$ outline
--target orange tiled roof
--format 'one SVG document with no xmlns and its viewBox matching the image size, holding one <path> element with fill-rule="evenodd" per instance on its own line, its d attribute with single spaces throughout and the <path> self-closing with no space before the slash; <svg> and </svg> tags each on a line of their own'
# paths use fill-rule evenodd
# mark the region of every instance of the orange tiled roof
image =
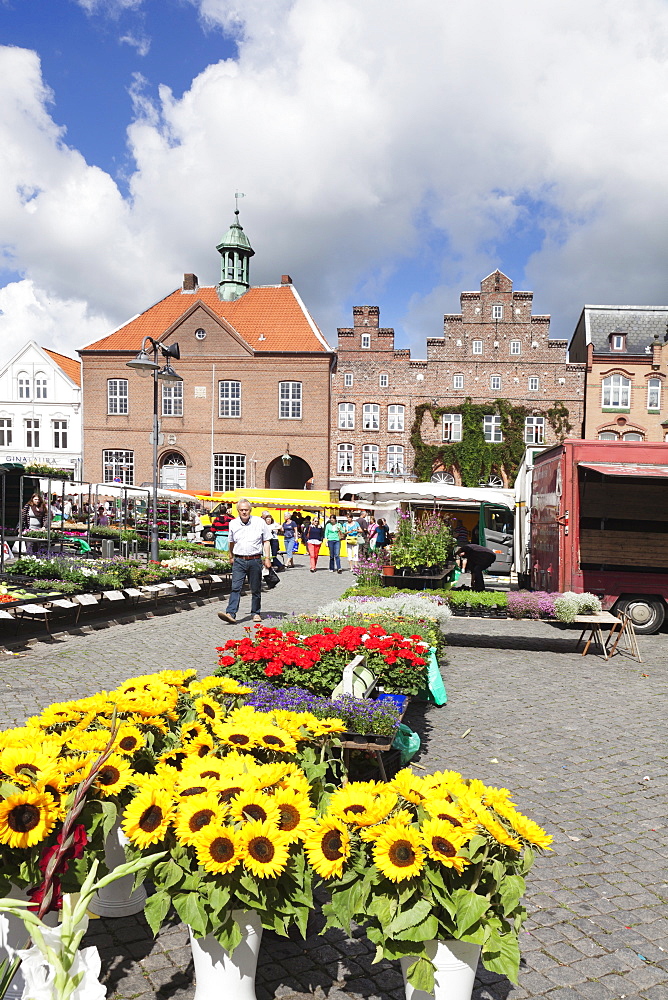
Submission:
<svg viewBox="0 0 668 1000">
<path fill-rule="evenodd" d="M 44 350 L 72 381 L 81 387 L 81 362 L 48 349 L 44 348 Z"/>
<path fill-rule="evenodd" d="M 287 285 L 252 287 L 240 298 L 230 302 L 219 300 L 216 286 L 201 286 L 193 292 L 184 292 L 179 288 L 109 335 L 85 347 L 84 351 L 114 351 L 118 350 L 139 351 L 145 335 L 157 339 L 199 299 L 217 315 L 224 318 L 251 347 L 258 351 L 295 351 L 324 352 L 330 349 L 300 300 L 293 286 Z"/>
</svg>

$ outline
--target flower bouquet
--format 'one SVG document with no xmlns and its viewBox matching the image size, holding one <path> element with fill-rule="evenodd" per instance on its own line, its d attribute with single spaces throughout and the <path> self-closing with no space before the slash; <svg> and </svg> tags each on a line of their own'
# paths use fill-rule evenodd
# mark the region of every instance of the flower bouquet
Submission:
<svg viewBox="0 0 668 1000">
<path fill-rule="evenodd" d="M 453 939 L 480 946 L 484 967 L 517 981 L 520 954 L 517 936 L 527 913 L 521 903 L 527 873 L 533 862 L 536 849 L 548 849 L 552 839 L 535 823 L 516 811 L 508 790 L 489 787 L 477 780 L 465 780 L 455 772 L 438 773 L 418 778 L 407 767 L 388 783 L 351 783 L 331 795 L 327 808 L 304 842 L 308 859 L 315 872 L 327 882 L 332 901 L 324 907 L 329 925 L 349 930 L 351 921 L 364 925 L 367 935 L 377 945 L 377 958 L 405 959 L 409 984 L 431 993 L 434 988 L 434 968 L 427 948 L 433 941 Z"/>
</svg>

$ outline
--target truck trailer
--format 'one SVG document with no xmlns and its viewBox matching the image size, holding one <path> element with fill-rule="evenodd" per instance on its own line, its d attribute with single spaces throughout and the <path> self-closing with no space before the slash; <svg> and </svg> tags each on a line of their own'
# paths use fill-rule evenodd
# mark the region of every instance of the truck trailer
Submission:
<svg viewBox="0 0 668 1000">
<path fill-rule="evenodd" d="M 605 610 L 626 611 L 639 634 L 659 632 L 668 614 L 668 444 L 614 441 L 567 440 L 535 456 L 530 509 L 531 541 L 529 560 L 531 567 L 531 583 L 533 590 L 589 592 L 599 596 Z"/>
</svg>

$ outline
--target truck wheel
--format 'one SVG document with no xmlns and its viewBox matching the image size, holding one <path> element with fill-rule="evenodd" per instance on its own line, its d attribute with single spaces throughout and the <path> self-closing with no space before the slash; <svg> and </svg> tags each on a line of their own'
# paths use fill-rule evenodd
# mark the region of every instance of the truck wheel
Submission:
<svg viewBox="0 0 668 1000">
<path fill-rule="evenodd" d="M 666 616 L 666 606 L 660 599 L 638 596 L 621 599 L 615 604 L 615 610 L 622 611 L 628 615 L 633 623 L 635 632 L 640 635 L 657 633 L 661 628 Z"/>
<path fill-rule="evenodd" d="M 204 529 L 201 534 L 202 539 L 205 541 L 212 541 L 215 537 L 215 533 L 210 529 Z"/>
</svg>

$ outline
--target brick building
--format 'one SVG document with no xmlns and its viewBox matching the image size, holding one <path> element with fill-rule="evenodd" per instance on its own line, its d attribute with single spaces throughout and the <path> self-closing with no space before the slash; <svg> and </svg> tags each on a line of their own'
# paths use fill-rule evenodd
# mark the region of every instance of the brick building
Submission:
<svg viewBox="0 0 668 1000">
<path fill-rule="evenodd" d="M 379 327 L 379 307 L 367 306 L 353 308 L 353 328 L 339 328 L 337 368 L 332 380 L 332 488 L 372 476 L 412 472 L 416 458 L 411 436 L 417 408 L 429 406 L 439 415 L 436 424 L 431 413 L 424 413 L 419 426 L 414 429 L 421 442 L 438 452 L 438 446 L 463 442 L 466 404 L 490 404 L 476 428 L 491 463 L 490 483 L 507 484 L 513 473 L 506 460 L 494 461 L 495 446 L 504 443 L 502 406 L 496 401 L 506 401 L 508 408 L 524 408 L 518 430 L 524 444 L 554 444 L 565 432 L 580 437 L 583 417 L 584 363 L 566 361 L 567 341 L 549 338 L 550 316 L 532 315 L 533 292 L 514 291 L 512 281 L 498 270 L 482 280 L 480 290 L 461 293 L 461 313 L 445 315 L 443 336 L 428 338 L 426 360 L 411 359 L 410 351 L 394 349 L 394 330 Z M 443 480 L 462 484 L 462 471 L 457 462 L 435 460 L 428 472 Z M 561 415 L 558 422 L 547 413 L 557 405 Z"/>
<path fill-rule="evenodd" d="M 304 488 L 306 484 L 327 489 L 329 469 L 329 401 L 332 352 L 287 274 L 278 285 L 251 286 L 248 267 L 253 251 L 235 213 L 235 221 L 217 248 L 221 256 L 221 280 L 217 286 L 200 286 L 195 275 L 186 273 L 182 286 L 109 335 L 79 351 L 83 365 L 84 478 L 91 481 L 117 481 L 138 485 L 152 481 L 152 376 L 143 379 L 125 364 L 138 354 L 147 335 L 165 345 L 179 344 L 181 357 L 172 363 L 183 382 L 159 382 L 159 474 L 161 484 L 204 490 L 224 490 L 238 487 Z M 291 457 L 287 465 L 282 459 L 287 450 Z"/>
<path fill-rule="evenodd" d="M 584 436 L 590 439 L 657 442 L 668 441 L 668 406 L 666 402 L 666 381 L 668 377 L 668 306 L 585 306 L 571 341 L 569 355 L 572 361 L 586 364 Z"/>
</svg>

